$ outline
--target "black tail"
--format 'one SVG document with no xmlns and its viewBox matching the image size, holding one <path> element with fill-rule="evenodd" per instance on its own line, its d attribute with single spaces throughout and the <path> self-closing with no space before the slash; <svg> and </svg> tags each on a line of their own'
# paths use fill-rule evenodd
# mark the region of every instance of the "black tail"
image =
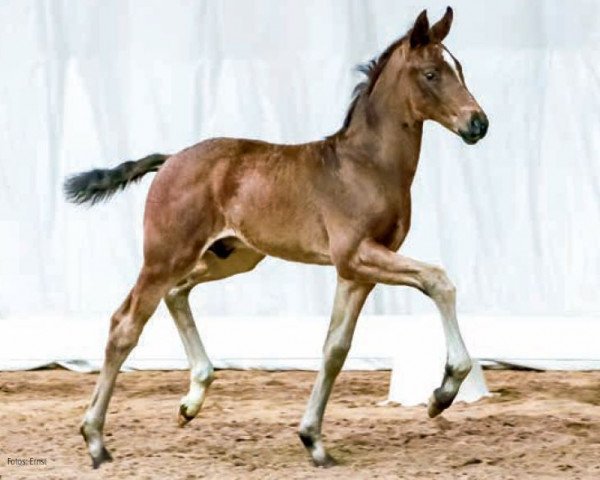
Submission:
<svg viewBox="0 0 600 480">
<path fill-rule="evenodd" d="M 127 161 L 111 169 L 96 169 L 76 174 L 66 179 L 63 186 L 66 199 L 70 202 L 78 204 L 89 203 L 93 205 L 101 201 L 109 199 L 116 192 L 123 189 L 133 182 L 140 180 L 146 173 L 158 171 L 161 165 L 168 159 L 170 155 L 155 153 L 136 161 Z"/>
</svg>

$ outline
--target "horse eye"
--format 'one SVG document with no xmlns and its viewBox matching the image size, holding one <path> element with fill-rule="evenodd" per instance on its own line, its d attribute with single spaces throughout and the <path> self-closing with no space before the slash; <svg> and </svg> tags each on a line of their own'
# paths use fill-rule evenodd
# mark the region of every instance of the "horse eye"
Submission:
<svg viewBox="0 0 600 480">
<path fill-rule="evenodd" d="M 427 71 L 429 72 L 425 72 L 425 78 L 430 81 L 436 78 L 436 73 L 432 71 Z"/>
</svg>

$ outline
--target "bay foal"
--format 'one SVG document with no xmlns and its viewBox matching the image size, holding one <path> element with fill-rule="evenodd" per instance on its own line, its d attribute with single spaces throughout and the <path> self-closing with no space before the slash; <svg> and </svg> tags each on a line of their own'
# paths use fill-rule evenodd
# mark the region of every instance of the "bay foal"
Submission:
<svg viewBox="0 0 600 480">
<path fill-rule="evenodd" d="M 370 291 L 377 283 L 412 286 L 432 298 L 441 314 L 447 343 L 447 364 L 441 386 L 434 391 L 427 410 L 432 418 L 450 406 L 472 365 L 456 322 L 455 288 L 442 269 L 395 253 L 409 232 L 411 209 L 410 189 L 418 163 L 424 120 L 435 120 L 473 145 L 486 134 L 488 119 L 466 87 L 460 64 L 441 43 L 451 29 L 452 11 L 449 7 L 443 18 L 430 28 L 425 10 L 418 16 L 412 29 L 363 69 L 368 79 L 359 84 L 342 129 L 324 140 L 300 145 L 278 145 L 252 140 L 221 138 L 207 140 L 171 156 L 157 154 L 107 170 L 96 170 L 73 176 L 64 184 L 68 198 L 76 203 L 97 202 L 151 171 L 158 171 L 148 193 L 144 219 L 144 262 L 135 285 L 112 317 L 103 367 L 81 428 L 95 467 L 111 458 L 104 444 L 103 429 L 107 409 L 119 369 L 139 338 L 145 324 L 163 298 L 175 321 L 191 366 L 191 388 L 180 404 L 179 421 L 182 426 L 198 414 L 213 376 L 213 368 L 197 332 L 188 301 L 189 292 L 195 285 L 252 270 L 267 254 L 291 261 L 335 266 L 339 276 L 330 326 L 323 350 L 324 357 L 298 433 L 317 466 L 333 464 L 322 442 L 321 429 L 324 411 L 334 383 L 349 351 L 358 315 Z"/>
</svg>

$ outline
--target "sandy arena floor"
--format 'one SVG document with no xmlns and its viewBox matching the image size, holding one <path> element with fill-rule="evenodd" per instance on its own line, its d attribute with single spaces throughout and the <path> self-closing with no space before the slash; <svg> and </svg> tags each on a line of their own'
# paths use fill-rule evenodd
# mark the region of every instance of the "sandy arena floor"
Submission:
<svg viewBox="0 0 600 480">
<path fill-rule="evenodd" d="M 590 373 L 487 371 L 486 376 L 495 397 L 469 406 L 456 404 L 438 420 L 428 420 L 425 408 L 380 407 L 376 404 L 386 396 L 389 372 L 344 372 L 339 379 L 327 412 L 324 431 L 331 452 L 342 465 L 326 470 L 312 467 L 295 433 L 315 375 L 311 372 L 218 371 L 202 415 L 182 430 L 175 425 L 178 400 L 187 388 L 187 372 L 138 372 L 121 374 L 106 425 L 107 445 L 116 460 L 93 472 L 77 428 L 97 376 L 60 370 L 0 373 L 0 476 L 1 480 L 24 478 L 47 479 L 192 479 L 196 478 L 241 479 L 366 479 L 379 478 L 424 479 L 600 479 L 600 371 Z M 47 465 L 8 466 L 8 458 L 46 458 Z"/>
</svg>

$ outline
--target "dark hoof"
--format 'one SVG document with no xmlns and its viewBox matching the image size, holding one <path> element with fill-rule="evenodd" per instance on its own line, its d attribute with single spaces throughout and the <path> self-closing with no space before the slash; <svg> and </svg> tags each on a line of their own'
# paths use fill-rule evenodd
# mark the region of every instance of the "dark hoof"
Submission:
<svg viewBox="0 0 600 480">
<path fill-rule="evenodd" d="M 324 468 L 328 468 L 337 465 L 338 463 L 333 457 L 326 453 L 323 455 L 318 454 L 324 450 L 319 439 L 318 441 L 318 445 L 315 445 L 316 442 L 312 435 L 306 433 L 298 432 L 299 437 L 311 456 L 314 466 Z"/>
<path fill-rule="evenodd" d="M 324 458 L 318 460 L 313 458 L 313 462 L 316 467 L 325 468 L 329 468 L 338 465 L 338 462 L 333 457 L 328 454 L 326 454 Z"/>
<path fill-rule="evenodd" d="M 92 465 L 94 469 L 98 469 L 103 463 L 108 462 L 112 462 L 113 460 L 112 456 L 111 455 L 108 450 L 104 447 L 98 457 L 92 457 L 93 464 Z"/>
<path fill-rule="evenodd" d="M 432 397 L 429 399 L 428 412 L 429 418 L 433 418 L 437 416 L 449 407 L 450 407 L 456 395 L 449 394 L 444 392 L 440 387 L 434 390 Z"/>
<path fill-rule="evenodd" d="M 196 417 L 187 415 L 187 411 L 185 405 L 181 404 L 179 409 L 178 418 L 178 423 L 179 427 L 183 427 L 189 423 L 189 422 L 195 418 Z"/>
<path fill-rule="evenodd" d="M 434 397 L 433 397 L 429 400 L 428 409 L 428 415 L 430 418 L 434 418 L 443 412 L 445 409 L 443 408 L 436 402 Z"/>
</svg>

